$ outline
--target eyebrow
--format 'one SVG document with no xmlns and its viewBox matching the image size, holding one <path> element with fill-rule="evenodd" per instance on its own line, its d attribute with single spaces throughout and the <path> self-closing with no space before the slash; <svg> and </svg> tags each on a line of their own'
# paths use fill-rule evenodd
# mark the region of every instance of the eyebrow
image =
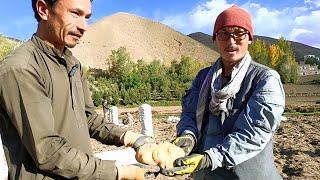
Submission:
<svg viewBox="0 0 320 180">
<path fill-rule="evenodd" d="M 246 30 L 241 28 L 230 28 L 232 29 L 228 28 L 229 29 L 225 28 L 220 30 L 222 31 L 220 32 L 230 32 L 228 31 L 237 32 L 246 32 Z"/>
<path fill-rule="evenodd" d="M 246 30 L 240 27 L 225 27 L 220 30 L 227 31 L 246 31 Z"/>
<path fill-rule="evenodd" d="M 83 15 L 84 14 L 86 13 L 81 9 L 77 8 L 70 10 L 72 11 L 76 11 Z M 89 19 L 91 17 L 92 13 L 90 13 L 86 15 L 85 14 L 85 18 Z"/>
</svg>

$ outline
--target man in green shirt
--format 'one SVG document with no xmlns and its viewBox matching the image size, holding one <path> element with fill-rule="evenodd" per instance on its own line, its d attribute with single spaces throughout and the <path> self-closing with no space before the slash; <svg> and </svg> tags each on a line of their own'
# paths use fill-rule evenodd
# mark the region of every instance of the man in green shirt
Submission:
<svg viewBox="0 0 320 180">
<path fill-rule="evenodd" d="M 160 146 L 154 145 L 154 149 L 137 147 L 142 147 L 147 143 L 155 143 L 152 139 L 120 128 L 113 124 L 105 122 L 94 110 L 94 106 L 91 99 L 87 80 L 80 62 L 74 57 L 69 49 L 76 45 L 88 27 L 87 21 L 91 15 L 91 0 L 32 0 L 32 5 L 38 24 L 37 31 L 30 40 L 23 44 L 17 49 L 0 64 L 0 130 L 9 171 L 8 179 L 36 179 L 143 179 L 145 174 L 154 170 L 131 165 L 125 166 L 115 165 L 114 161 L 101 160 L 93 156 L 89 140 L 90 136 L 106 144 L 134 146 L 137 151 L 137 157 L 141 157 L 142 161 L 153 162 L 152 151 Z M 154 165 L 161 162 L 155 160 Z"/>
</svg>

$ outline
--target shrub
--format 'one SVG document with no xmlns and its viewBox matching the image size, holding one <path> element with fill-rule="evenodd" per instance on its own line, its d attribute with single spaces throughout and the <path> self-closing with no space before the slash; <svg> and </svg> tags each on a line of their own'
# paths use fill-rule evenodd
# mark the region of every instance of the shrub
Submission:
<svg viewBox="0 0 320 180">
<path fill-rule="evenodd" d="M 160 60 L 155 60 L 148 64 L 144 63 L 143 60 L 138 60 L 137 63 L 132 62 L 129 54 L 124 47 L 120 47 L 119 49 L 113 50 L 111 55 L 107 58 L 110 66 L 110 68 L 106 68 L 105 72 L 89 75 L 90 88 L 92 92 L 92 97 L 96 106 L 102 104 L 105 98 L 110 104 L 115 105 L 124 105 L 124 106 L 136 104 L 140 104 L 144 102 L 156 100 L 157 101 L 173 101 L 180 100 L 184 94 L 185 90 L 189 88 L 193 79 L 198 71 L 202 68 L 208 65 L 198 60 L 195 60 L 189 57 L 182 56 L 179 62 L 175 61 L 168 67 L 163 64 Z"/>
</svg>

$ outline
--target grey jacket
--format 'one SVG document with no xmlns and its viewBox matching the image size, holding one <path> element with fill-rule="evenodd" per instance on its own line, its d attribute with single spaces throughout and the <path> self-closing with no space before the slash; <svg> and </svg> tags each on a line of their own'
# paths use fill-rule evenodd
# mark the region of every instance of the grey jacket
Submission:
<svg viewBox="0 0 320 180">
<path fill-rule="evenodd" d="M 193 82 L 191 88 L 184 98 L 182 104 L 183 108 L 182 112 L 181 119 L 177 126 L 177 135 L 187 132 L 193 134 L 198 140 L 195 151 L 199 153 L 206 152 L 210 157 L 213 163 L 212 169 L 206 169 L 195 173 L 195 179 L 257 179 L 261 180 L 266 179 L 281 179 L 275 167 L 273 156 L 273 142 L 272 137 L 280 122 L 281 116 L 284 110 L 285 100 L 285 96 L 279 74 L 275 71 L 262 65 L 252 61 L 246 74 L 239 91 L 234 98 L 228 100 L 227 105 L 229 114 L 222 125 L 218 116 L 214 116 L 206 107 L 201 130 L 201 135 L 200 137 L 197 128 L 196 115 L 200 89 L 208 72 L 210 67 L 201 70 Z M 208 96 L 207 107 L 210 100 L 210 92 Z"/>
</svg>

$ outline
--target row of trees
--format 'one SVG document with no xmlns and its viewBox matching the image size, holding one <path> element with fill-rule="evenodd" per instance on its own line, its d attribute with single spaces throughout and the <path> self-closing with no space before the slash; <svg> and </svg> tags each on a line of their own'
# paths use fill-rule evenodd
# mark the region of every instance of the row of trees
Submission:
<svg viewBox="0 0 320 180">
<path fill-rule="evenodd" d="M 318 57 L 310 57 L 305 59 L 305 64 L 316 65 L 320 66 L 320 61 L 316 58 Z"/>
<path fill-rule="evenodd" d="M 210 64 L 201 61 L 195 60 L 189 57 L 184 56 L 183 55 L 179 61 L 173 60 L 170 65 L 164 65 L 160 60 L 155 60 L 147 64 L 142 60 L 138 60 L 136 63 L 132 61 L 129 54 L 123 46 L 118 49 L 113 51 L 109 58 L 106 60 L 109 65 L 106 69 L 97 75 L 93 76 L 89 76 L 89 80 L 91 83 L 91 88 L 95 105 L 102 104 L 102 99 L 107 99 L 112 104 L 128 105 L 129 104 L 140 104 L 140 103 L 152 100 L 165 100 L 169 101 L 174 100 L 180 100 L 185 93 L 185 90 L 189 88 L 192 80 L 200 69 Z"/>
<path fill-rule="evenodd" d="M 296 61 L 294 53 L 291 46 L 291 43 L 283 38 L 280 38 L 277 42 L 276 44 L 268 45 L 263 41 L 259 39 L 255 40 L 254 42 L 249 48 L 250 53 L 253 59 L 258 62 L 262 64 L 277 70 L 281 77 L 282 82 L 285 83 L 296 83 L 298 80 L 298 64 Z"/>
</svg>

